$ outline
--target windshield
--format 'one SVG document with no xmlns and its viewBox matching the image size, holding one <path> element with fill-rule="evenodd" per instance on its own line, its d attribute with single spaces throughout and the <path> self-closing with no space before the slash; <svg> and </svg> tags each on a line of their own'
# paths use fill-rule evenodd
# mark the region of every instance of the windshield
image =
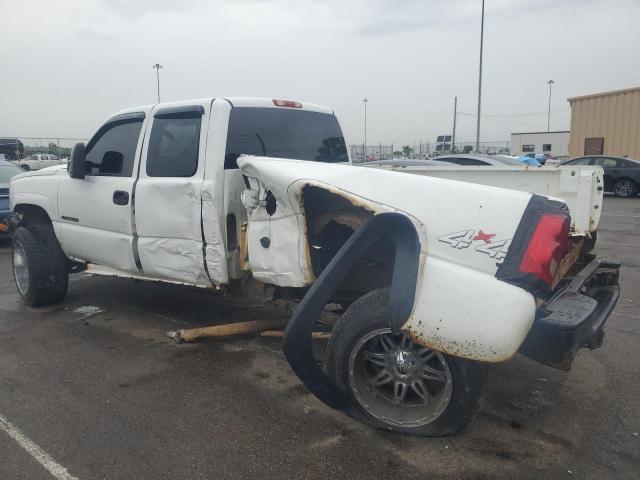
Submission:
<svg viewBox="0 0 640 480">
<path fill-rule="evenodd" d="M 8 183 L 12 177 L 20 173 L 24 173 L 23 170 L 13 165 L 0 165 L 0 183 Z"/>
<path fill-rule="evenodd" d="M 232 109 L 230 115 L 225 158 L 225 169 L 237 169 L 237 157 L 243 154 L 333 163 L 349 161 L 343 135 L 335 115 L 294 109 L 242 107 Z"/>
</svg>

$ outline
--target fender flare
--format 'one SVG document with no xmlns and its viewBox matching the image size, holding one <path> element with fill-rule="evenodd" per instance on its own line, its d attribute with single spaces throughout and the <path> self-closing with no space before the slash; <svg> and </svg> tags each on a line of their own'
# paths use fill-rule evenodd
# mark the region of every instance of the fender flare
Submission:
<svg viewBox="0 0 640 480">
<path fill-rule="evenodd" d="M 382 238 L 390 238 L 395 248 L 395 258 L 389 297 L 391 313 L 390 326 L 395 333 L 399 332 L 411 313 L 413 309 L 420 259 L 420 241 L 414 225 L 405 214 L 391 212 L 378 214 L 358 228 L 339 250 L 306 294 L 292 316 L 286 328 L 283 343 L 283 351 L 293 371 L 307 388 L 319 399 L 334 409 L 345 409 L 349 404 L 346 395 L 329 380 L 314 359 L 311 347 L 311 333 L 315 323 L 327 302 L 341 281 L 360 257 L 366 252 L 369 247 Z"/>
</svg>

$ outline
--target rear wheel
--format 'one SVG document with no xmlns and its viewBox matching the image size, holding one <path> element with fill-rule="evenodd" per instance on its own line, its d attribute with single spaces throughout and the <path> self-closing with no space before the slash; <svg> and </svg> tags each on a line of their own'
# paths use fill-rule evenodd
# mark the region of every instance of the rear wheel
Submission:
<svg viewBox="0 0 640 480">
<path fill-rule="evenodd" d="M 381 289 L 368 294 L 353 303 L 334 328 L 327 354 L 327 365 L 330 376 L 352 401 L 352 407 L 348 412 L 351 416 L 375 427 L 402 433 L 421 436 L 442 436 L 460 433 L 477 415 L 483 403 L 486 385 L 486 371 L 480 364 L 446 355 L 414 343 L 404 334 L 394 335 L 389 326 L 388 289 Z"/>
<path fill-rule="evenodd" d="M 17 228 L 13 235 L 12 256 L 12 264 L 16 286 L 19 293 L 25 303 L 30 306 L 41 306 L 59 302 L 65 297 L 68 285 L 68 262 L 60 248 L 56 237 L 50 225 L 33 225 L 28 227 L 22 226 Z"/>
<path fill-rule="evenodd" d="M 619 197 L 626 198 L 636 195 L 637 191 L 637 187 L 635 183 L 630 179 L 624 178 L 619 180 L 614 184 L 613 189 L 614 194 Z"/>
</svg>

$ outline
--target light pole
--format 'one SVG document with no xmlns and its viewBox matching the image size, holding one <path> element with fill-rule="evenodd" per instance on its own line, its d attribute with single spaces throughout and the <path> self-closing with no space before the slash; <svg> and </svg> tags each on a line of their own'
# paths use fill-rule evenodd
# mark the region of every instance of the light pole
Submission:
<svg viewBox="0 0 640 480">
<path fill-rule="evenodd" d="M 453 127 L 452 133 L 451 148 L 451 153 L 455 155 L 455 140 L 456 130 L 457 108 L 457 96 L 455 96 L 454 99 L 454 106 Z"/>
<path fill-rule="evenodd" d="M 367 103 L 370 101 L 366 98 L 365 97 L 362 101 L 364 105 L 364 133 L 363 154 L 363 161 L 366 161 L 366 157 L 367 135 Z"/>
<path fill-rule="evenodd" d="M 160 95 L 159 76 L 159 70 L 163 68 L 159 63 L 157 63 L 153 65 L 152 68 L 156 70 L 157 78 L 157 95 L 158 103 L 160 103 Z"/>
<path fill-rule="evenodd" d="M 551 98 L 551 94 L 552 86 L 555 82 L 551 79 L 546 82 L 549 86 L 548 106 L 548 113 L 547 132 L 551 131 L 550 130 L 550 112 Z"/>
<path fill-rule="evenodd" d="M 477 112 L 476 144 L 476 150 L 479 154 L 480 150 L 480 128 L 481 106 L 482 77 L 483 48 L 483 41 L 484 19 L 484 6 L 485 2 L 482 0 L 481 28 L 480 45 L 479 75 L 478 93 Z"/>
</svg>

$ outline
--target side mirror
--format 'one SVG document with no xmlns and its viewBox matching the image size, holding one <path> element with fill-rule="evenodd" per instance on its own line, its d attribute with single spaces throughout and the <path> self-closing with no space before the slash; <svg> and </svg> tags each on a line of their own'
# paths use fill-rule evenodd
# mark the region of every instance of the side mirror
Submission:
<svg viewBox="0 0 640 480">
<path fill-rule="evenodd" d="M 77 143 L 73 148 L 70 156 L 69 167 L 69 173 L 71 178 L 80 179 L 84 179 L 86 170 L 85 161 L 85 147 L 84 143 Z"/>
</svg>

